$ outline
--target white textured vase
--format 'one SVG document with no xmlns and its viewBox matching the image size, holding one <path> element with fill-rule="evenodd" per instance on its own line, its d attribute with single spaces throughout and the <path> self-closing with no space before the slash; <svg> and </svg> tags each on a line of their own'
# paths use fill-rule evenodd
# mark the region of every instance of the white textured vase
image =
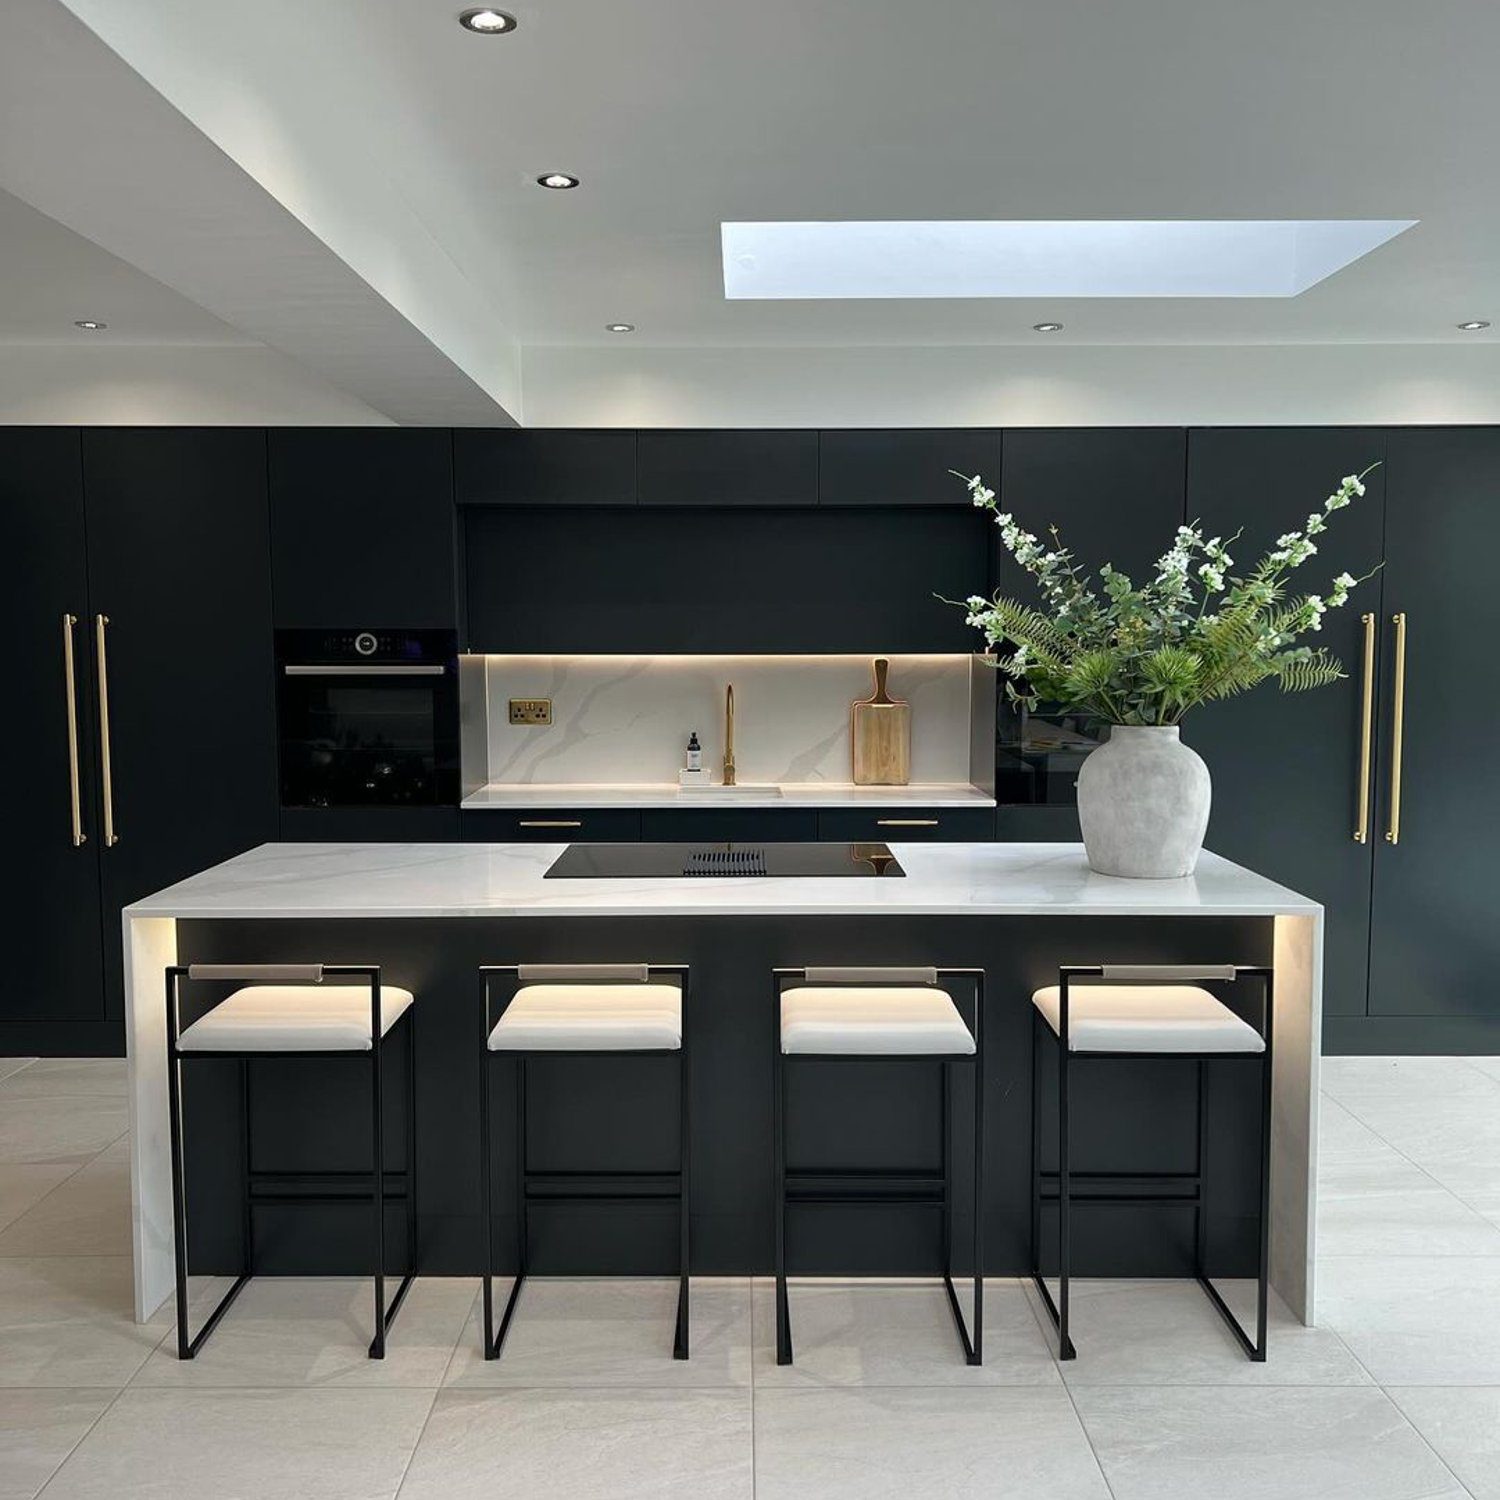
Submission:
<svg viewBox="0 0 1500 1500">
<path fill-rule="evenodd" d="M 1211 798 L 1211 776 L 1201 756 L 1181 742 L 1178 727 L 1113 726 L 1108 739 L 1084 759 L 1077 781 L 1077 807 L 1089 864 L 1098 873 L 1120 877 L 1158 879 L 1183 877 L 1193 872 L 1208 824 Z"/>
</svg>

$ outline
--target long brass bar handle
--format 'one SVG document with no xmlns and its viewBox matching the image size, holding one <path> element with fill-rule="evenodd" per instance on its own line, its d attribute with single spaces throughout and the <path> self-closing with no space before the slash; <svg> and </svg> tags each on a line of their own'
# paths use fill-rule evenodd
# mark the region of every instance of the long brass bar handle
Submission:
<svg viewBox="0 0 1500 1500">
<path fill-rule="evenodd" d="M 883 827 L 939 827 L 939 820 L 935 818 L 902 818 L 893 817 L 876 819 L 876 826 Z"/>
<path fill-rule="evenodd" d="M 1392 616 L 1395 628 L 1394 689 L 1392 723 L 1392 741 L 1389 822 L 1385 835 L 1386 841 L 1393 845 L 1399 843 L 1401 819 L 1402 768 L 1404 725 L 1404 698 L 1407 633 L 1407 615 L 1403 612 Z"/>
<path fill-rule="evenodd" d="M 524 828 L 582 828 L 582 820 L 552 819 L 519 819 L 518 826 Z"/>
<path fill-rule="evenodd" d="M 82 828 L 74 647 L 74 630 L 78 617 L 66 612 L 63 616 L 63 649 L 66 703 L 66 718 L 69 764 L 70 806 L 72 844 L 76 849 L 87 840 Z"/>
<path fill-rule="evenodd" d="M 99 714 L 100 753 L 103 809 L 103 834 L 105 847 L 111 847 L 119 842 L 115 832 L 112 787 L 110 719 L 109 711 L 106 630 L 109 621 L 106 615 L 98 613 L 95 622 Z"/>
<path fill-rule="evenodd" d="M 1357 812 L 1357 823 L 1353 835 L 1353 840 L 1362 844 L 1368 842 L 1372 761 L 1373 715 L 1375 673 L 1376 616 L 1372 612 L 1361 615 L 1364 634 L 1362 674 L 1362 707 Z"/>
</svg>

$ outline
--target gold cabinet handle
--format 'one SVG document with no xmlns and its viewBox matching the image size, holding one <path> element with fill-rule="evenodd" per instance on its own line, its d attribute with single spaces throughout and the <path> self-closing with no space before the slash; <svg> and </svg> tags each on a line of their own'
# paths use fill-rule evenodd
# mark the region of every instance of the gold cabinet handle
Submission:
<svg viewBox="0 0 1500 1500">
<path fill-rule="evenodd" d="M 1357 811 L 1357 822 L 1353 835 L 1353 840 L 1362 844 L 1368 842 L 1372 757 L 1374 683 L 1376 628 L 1375 615 L 1372 611 L 1361 616 L 1364 634 L 1363 646 L 1361 727 Z"/>
<path fill-rule="evenodd" d="M 74 647 L 74 630 L 78 617 L 66 612 L 63 616 L 63 651 L 66 703 L 66 719 L 69 765 L 70 807 L 72 844 L 76 849 L 87 840 L 82 828 Z"/>
<path fill-rule="evenodd" d="M 111 762 L 111 747 L 106 640 L 106 628 L 109 622 L 108 617 L 102 613 L 97 613 L 95 623 L 98 689 L 100 753 L 103 811 L 103 834 L 105 847 L 111 847 L 119 842 L 114 827 Z"/>
<path fill-rule="evenodd" d="M 876 820 L 876 826 L 885 827 L 934 827 L 939 826 L 939 820 L 935 818 L 882 818 Z"/>
<path fill-rule="evenodd" d="M 579 828 L 583 826 L 581 820 L 527 819 L 522 819 L 518 821 L 518 826 L 524 828 Z"/>
<path fill-rule="evenodd" d="M 1395 629 L 1394 680 L 1389 818 L 1385 839 L 1392 845 L 1399 843 L 1401 817 L 1402 769 L 1404 726 L 1404 698 L 1407 634 L 1407 615 L 1403 612 L 1392 616 Z"/>
</svg>

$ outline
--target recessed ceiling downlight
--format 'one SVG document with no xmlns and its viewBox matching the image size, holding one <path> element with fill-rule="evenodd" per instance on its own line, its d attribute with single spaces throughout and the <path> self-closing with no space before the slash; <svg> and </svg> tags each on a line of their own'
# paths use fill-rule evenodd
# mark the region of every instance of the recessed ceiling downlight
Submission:
<svg viewBox="0 0 1500 1500">
<path fill-rule="evenodd" d="M 1459 330 L 1468 332 L 1479 331 L 1489 328 L 1491 325 L 1489 321 L 1483 320 L 1469 320 L 1456 325 Z"/>
<path fill-rule="evenodd" d="M 1415 220 L 810 221 L 724 222 L 721 226 L 723 282 L 728 299 L 936 299 L 1024 298 L 1038 300 L 1089 298 L 1294 297 L 1411 227 Z"/>
<path fill-rule="evenodd" d="M 551 172 L 540 175 L 535 179 L 538 185 L 551 190 L 566 190 L 576 188 L 579 184 L 579 179 L 572 175 L 560 172 Z"/>
<path fill-rule="evenodd" d="M 469 31 L 483 35 L 498 35 L 514 30 L 518 24 L 514 16 L 505 12 L 486 7 L 466 9 L 458 18 L 461 25 Z"/>
<path fill-rule="evenodd" d="M 1046 334 L 1062 331 L 1064 326 L 1060 323 L 1054 322 L 1043 322 L 1032 325 L 1033 331 Z"/>
<path fill-rule="evenodd" d="M 101 331 L 106 329 L 108 325 L 104 322 L 90 319 L 75 320 L 74 326 L 80 329 L 88 331 Z"/>
<path fill-rule="evenodd" d="M 635 325 L 628 323 L 618 322 L 606 324 L 606 331 L 612 334 L 628 334 L 635 331 Z"/>
</svg>

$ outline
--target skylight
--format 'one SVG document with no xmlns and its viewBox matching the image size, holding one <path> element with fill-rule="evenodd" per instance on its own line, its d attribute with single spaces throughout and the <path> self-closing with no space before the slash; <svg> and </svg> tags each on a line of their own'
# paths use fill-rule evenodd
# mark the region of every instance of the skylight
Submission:
<svg viewBox="0 0 1500 1500">
<path fill-rule="evenodd" d="M 1294 297 L 1401 233 L 1417 220 L 1369 220 L 724 222 L 721 235 L 725 296 L 730 299 Z"/>
</svg>

